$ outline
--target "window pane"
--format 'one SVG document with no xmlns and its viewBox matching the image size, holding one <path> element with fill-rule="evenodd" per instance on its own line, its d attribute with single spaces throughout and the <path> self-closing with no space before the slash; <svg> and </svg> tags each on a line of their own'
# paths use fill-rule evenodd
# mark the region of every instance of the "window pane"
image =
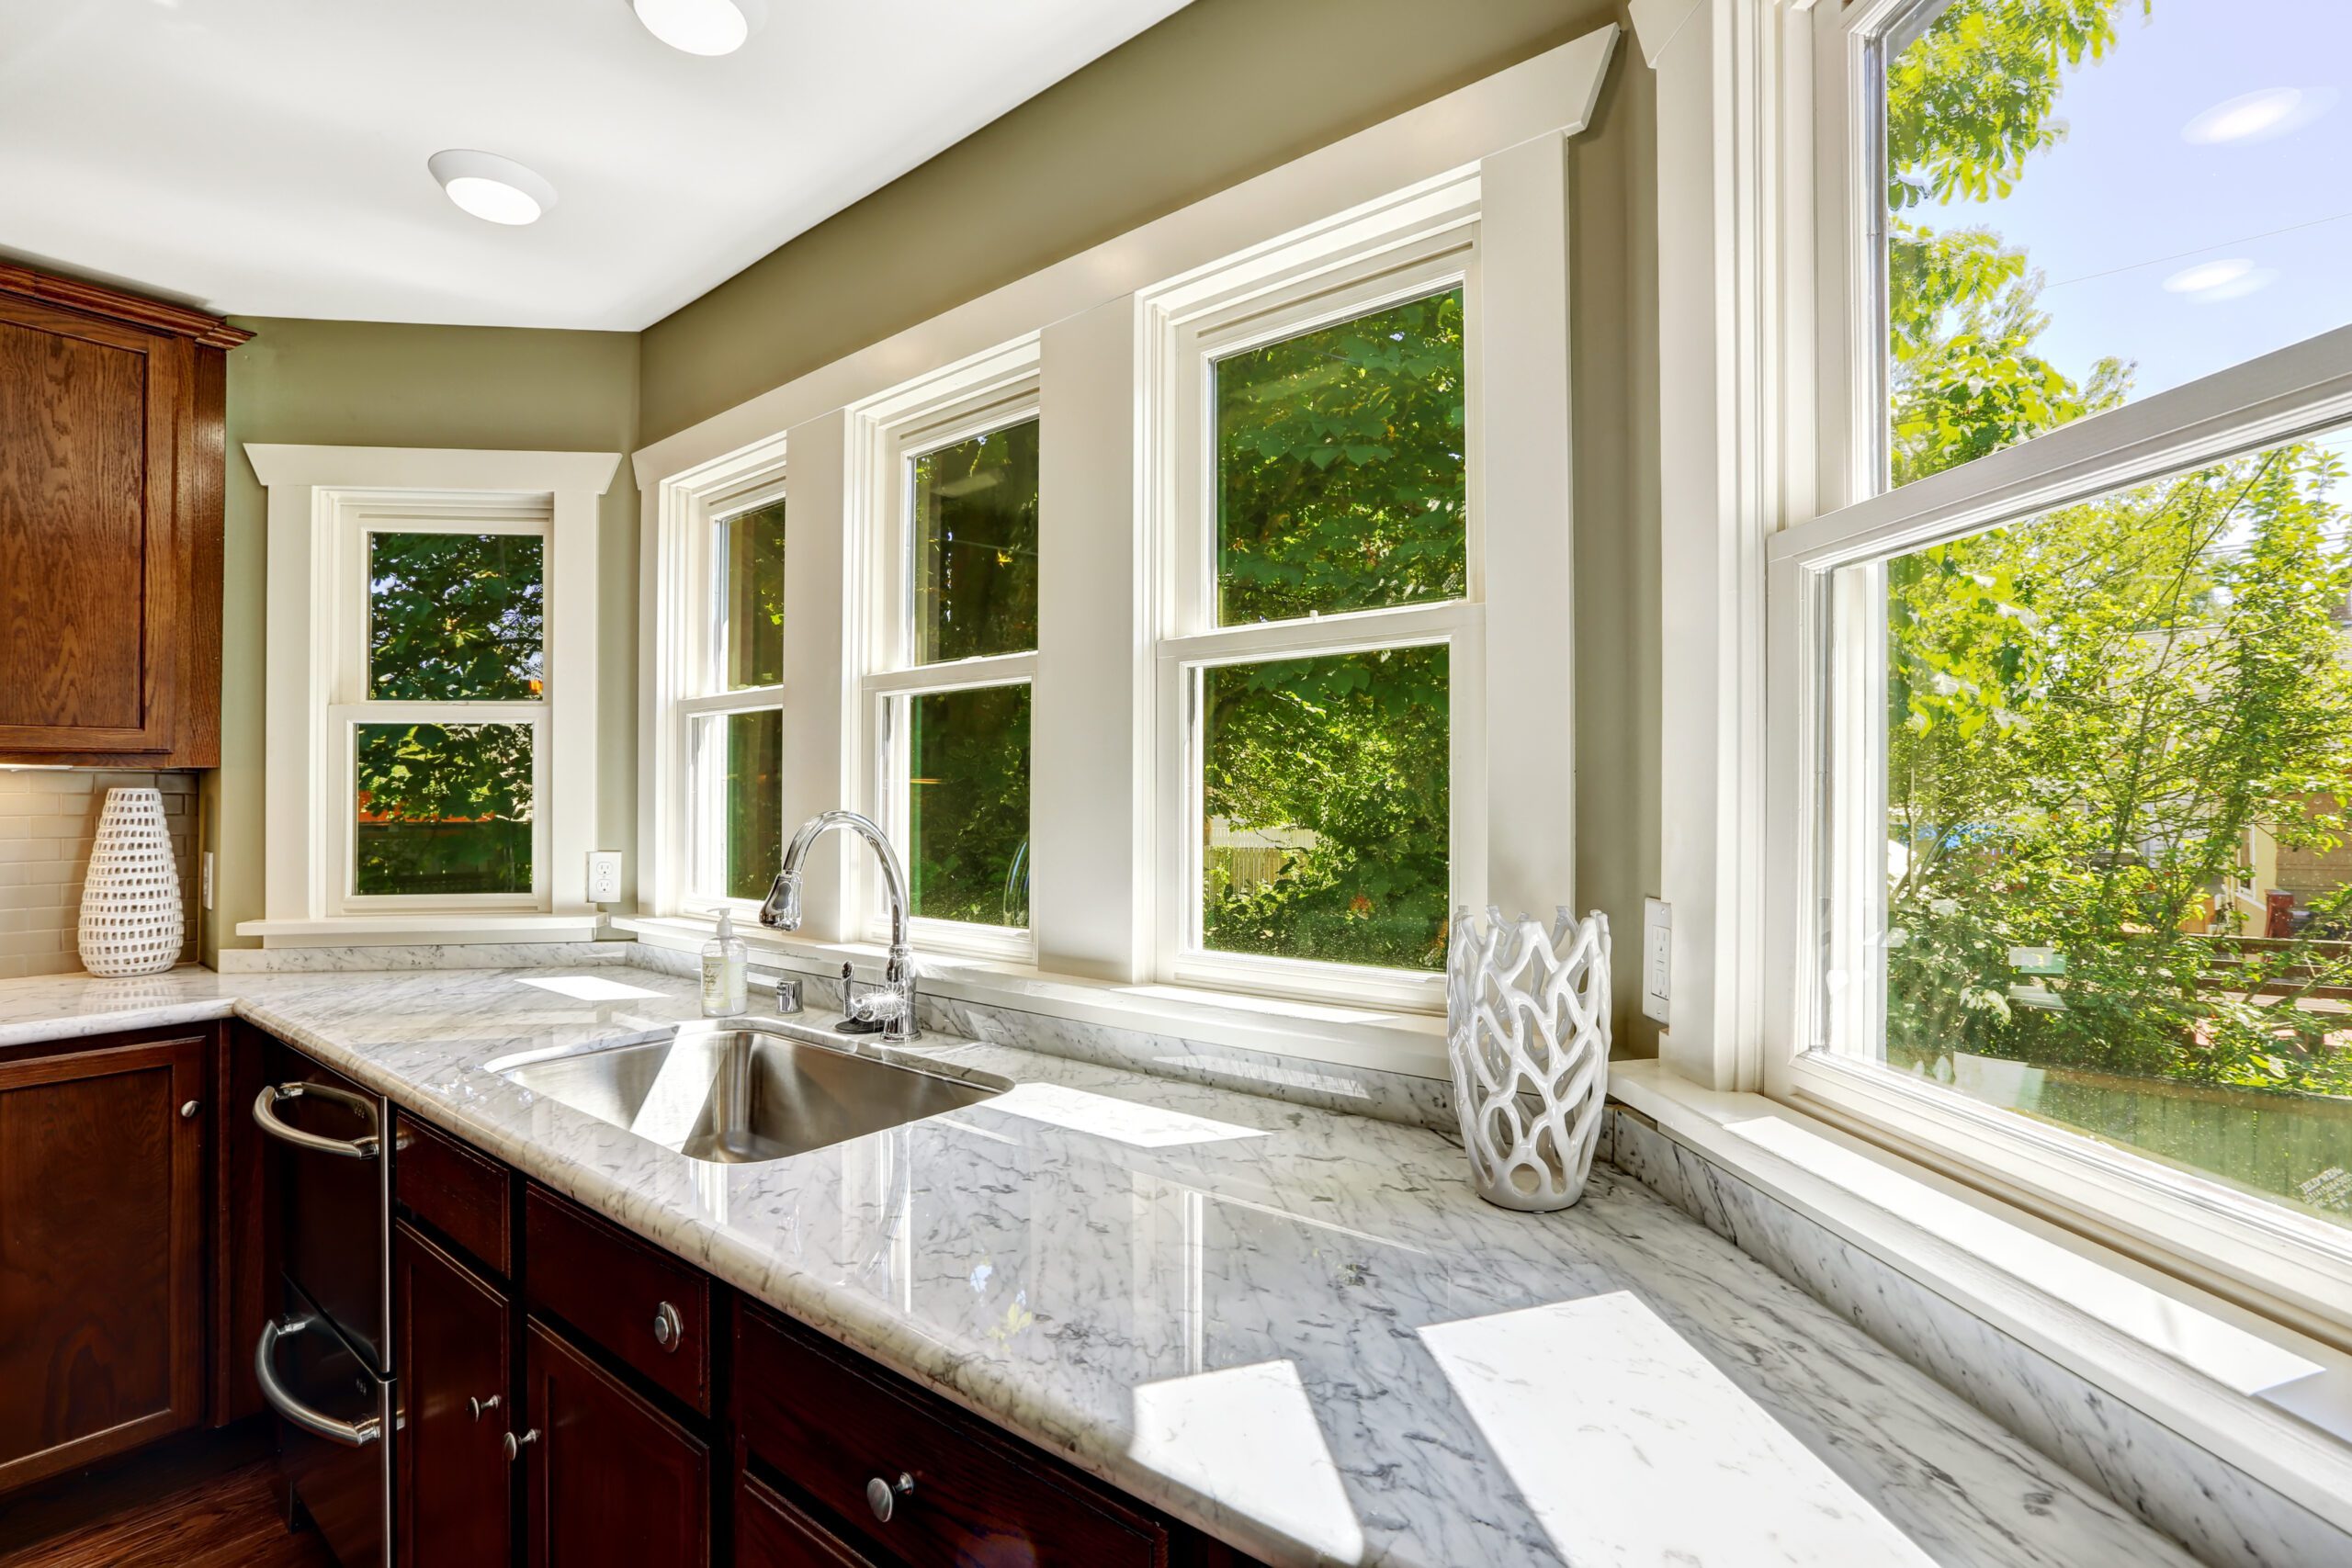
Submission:
<svg viewBox="0 0 2352 1568">
<path fill-rule="evenodd" d="M 914 661 L 924 663 L 1035 649 L 1037 637 L 1038 487 L 1039 421 L 1033 419 L 912 459 Z"/>
<path fill-rule="evenodd" d="M 1202 672 L 1204 807 L 1203 942 L 1211 950 L 1428 971 L 1443 970 L 1449 908 L 1449 650 L 1439 646 L 1214 668 Z"/>
<path fill-rule="evenodd" d="M 927 918 L 1016 928 L 1028 924 L 1030 687 L 1021 684 L 917 696 L 908 699 L 910 874 L 914 913 Z"/>
<path fill-rule="evenodd" d="M 1883 1001 L 1883 1024 L 1847 1029 L 1851 1048 L 1997 1107 L 2070 1127 L 2352 1225 L 2352 529 L 2339 437 L 2282 446 L 1849 572 L 1853 603 L 1883 605 L 1887 660 L 1880 761 L 1853 767 L 1855 784 L 1883 779 L 1884 801 L 1849 814 L 1853 886 L 1883 873 L 1884 909 L 1837 959 L 1826 995 Z"/>
<path fill-rule="evenodd" d="M 777 684 L 783 680 L 783 626 L 786 502 L 783 499 L 720 522 L 722 663 L 725 690 Z"/>
<path fill-rule="evenodd" d="M 532 891 L 532 728 L 527 725 L 361 724 L 355 726 L 356 824 L 353 892 L 362 895 L 441 896 L 528 893 Z"/>
<path fill-rule="evenodd" d="M 2352 226 L 2340 172 L 2352 162 L 2352 118 L 2328 86 L 2292 86 L 2299 62 L 2352 59 L 2352 9 L 2331 0 L 2167 0 L 2151 6 L 2109 0 L 1956 0 L 1884 41 L 1893 479 L 1903 483 L 2109 406 L 2168 388 L 2352 321 Z"/>
<path fill-rule="evenodd" d="M 721 816 L 707 843 L 714 845 L 718 893 L 731 898 L 762 899 L 780 867 L 785 839 L 780 779 L 783 747 L 783 716 L 779 709 L 713 716 L 698 721 L 695 766 L 720 768 L 716 796 Z"/>
<path fill-rule="evenodd" d="M 375 700 L 534 700 L 540 694 L 542 679 L 543 541 L 535 536 L 503 534 L 371 533 L 368 536 L 369 660 L 368 695 Z"/>
<path fill-rule="evenodd" d="M 1222 359 L 1216 364 L 1218 624 L 1232 625 L 1461 597 L 1466 591 L 1464 295 L 1459 288 Z"/>
</svg>

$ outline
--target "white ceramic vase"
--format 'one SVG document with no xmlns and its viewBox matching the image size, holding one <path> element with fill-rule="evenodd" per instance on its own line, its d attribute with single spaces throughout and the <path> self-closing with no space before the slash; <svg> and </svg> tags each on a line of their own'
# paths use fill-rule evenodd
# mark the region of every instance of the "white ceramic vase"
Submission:
<svg viewBox="0 0 2352 1568">
<path fill-rule="evenodd" d="M 1448 1033 L 1457 1110 L 1475 1190 L 1491 1203 L 1523 1212 L 1548 1212 L 1573 1205 L 1584 1191 L 1602 1122 L 1610 1039 L 1610 938 L 1608 918 L 1598 910 L 1577 921 L 1562 908 L 1551 931 L 1527 916 L 1510 922 L 1492 908 L 1482 919 L 1458 909 L 1449 942 Z"/>
<path fill-rule="evenodd" d="M 167 970 L 178 961 L 185 935 L 179 884 L 160 792 L 153 788 L 109 789 L 100 817 L 81 904 L 78 938 L 79 955 L 87 972 L 101 976 L 140 976 Z"/>
</svg>

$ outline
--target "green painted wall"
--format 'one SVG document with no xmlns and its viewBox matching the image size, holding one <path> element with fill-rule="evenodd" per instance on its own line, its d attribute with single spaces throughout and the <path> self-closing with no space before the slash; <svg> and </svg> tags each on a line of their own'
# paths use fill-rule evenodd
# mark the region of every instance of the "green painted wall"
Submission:
<svg viewBox="0 0 2352 1568">
<path fill-rule="evenodd" d="M 207 962 L 222 947 L 259 945 L 233 933 L 236 923 L 262 914 L 264 607 L 266 496 L 242 451 L 245 442 L 630 451 L 638 443 L 638 334 L 368 323 L 259 318 L 237 321 L 256 337 L 230 355 L 227 392 L 227 478 L 221 769 L 204 779 L 200 841 L 216 852 L 216 908 L 203 925 Z M 600 780 L 600 840 L 633 848 L 638 499 L 626 460 L 602 508 L 602 722 L 612 738 Z"/>
</svg>

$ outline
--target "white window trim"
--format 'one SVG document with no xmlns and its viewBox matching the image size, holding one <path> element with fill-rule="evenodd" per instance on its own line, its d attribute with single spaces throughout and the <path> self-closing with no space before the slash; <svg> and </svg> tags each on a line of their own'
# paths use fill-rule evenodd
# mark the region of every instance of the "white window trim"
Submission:
<svg viewBox="0 0 2352 1568">
<path fill-rule="evenodd" d="M 1487 386 L 1512 385 L 1514 397 L 1490 402 L 1483 482 L 1490 513 L 1523 517 L 1514 572 L 1491 558 L 1487 672 L 1505 670 L 1532 709 L 1560 714 L 1559 723 L 1509 726 L 1487 735 L 1487 773 L 1519 786 L 1488 801 L 1487 897 L 1512 908 L 1545 909 L 1573 894 L 1573 762 L 1568 702 L 1573 647 L 1567 326 L 1567 140 L 1589 124 L 1620 32 L 1613 24 L 1234 186 L 823 367 L 637 453 L 646 513 L 640 838 L 646 924 L 666 928 L 681 915 L 676 888 L 679 759 L 669 738 L 688 583 L 677 548 L 698 494 L 763 449 L 793 451 L 793 536 L 787 577 L 787 668 L 794 717 L 786 771 L 786 822 L 860 798 L 865 705 L 854 677 L 863 653 L 849 608 L 865 603 L 861 564 L 843 543 L 870 461 L 855 415 L 910 384 L 1035 338 L 1046 436 L 1041 451 L 1041 641 L 1034 680 L 1032 813 L 1055 829 L 1033 840 L 1034 967 L 982 958 L 954 965 L 962 993 L 1018 1005 L 1028 988 L 1069 985 L 1118 998 L 1133 1026 L 1196 1030 L 1203 1009 L 1272 1018 L 1308 1005 L 1200 992 L 1159 983 L 1156 972 L 1154 679 L 1148 652 L 1161 581 L 1135 528 L 1104 525 L 1157 506 L 1153 446 L 1143 438 L 1155 374 L 1145 303 L 1202 273 L 1337 236 L 1469 174 L 1480 183 Z M 1375 1041 L 1384 1066 L 1445 1078 L 1442 1040 L 1428 1014 L 1395 1012 L 1358 998 L 1307 1032 L 1272 1031 L 1265 1047 L 1330 1062 L 1361 1060 L 1348 1040 Z M 865 875 L 838 834 L 820 845 L 808 882 L 803 934 L 775 948 L 828 965 L 863 949 L 858 897 L 842 896 L 843 879 Z M 843 531 L 810 526 L 809 518 L 841 517 Z"/>
<path fill-rule="evenodd" d="M 529 934 L 587 935 L 598 918 L 587 897 L 587 854 L 594 846 L 597 802 L 597 502 L 616 473 L 620 454 L 247 444 L 244 451 L 269 494 L 267 632 L 272 653 L 266 678 L 265 889 L 263 919 L 240 922 L 237 932 L 279 942 L 514 941 Z M 537 704 L 363 704 L 365 616 L 363 533 L 372 520 L 472 513 L 491 518 L 543 515 L 545 534 L 545 687 Z M 534 724 L 534 894 L 526 899 L 479 896 L 443 899 L 346 897 L 349 724 L 398 710 L 408 716 L 440 721 L 523 721 Z"/>
<path fill-rule="evenodd" d="M 786 678 L 766 685 L 726 690 L 719 676 L 727 653 L 718 530 L 736 517 L 787 499 L 782 465 L 763 463 L 748 478 L 736 478 L 698 496 L 703 522 L 686 543 L 690 579 L 703 584 L 698 604 L 687 614 L 685 628 L 693 651 L 687 661 L 689 695 L 675 700 L 676 739 L 683 779 L 681 908 L 688 913 L 715 916 L 723 910 L 741 919 L 755 911 L 760 901 L 707 891 L 721 880 L 719 822 L 725 812 L 724 777 L 717 766 L 698 773 L 695 754 L 696 724 L 737 714 L 788 710 Z M 785 570 L 788 583 L 791 568 L 788 514 Z"/>
<path fill-rule="evenodd" d="M 1880 463 L 1881 391 L 1849 328 L 1872 319 L 1883 281 L 1855 215 L 1874 213 L 1866 130 L 1846 108 L 1873 63 L 1868 36 L 1910 0 L 1814 6 L 1809 0 L 1634 0 L 1634 23 L 1658 80 L 1663 557 L 1678 564 L 1663 583 L 1663 895 L 1675 904 L 1674 998 L 1660 1055 L 1679 1077 L 1713 1089 L 1762 1091 L 2260 1313 L 2341 1346 L 2352 1329 L 2352 1260 L 2340 1232 L 2192 1176 L 1844 1062 L 1799 1057 L 1813 1021 L 1797 985 L 1806 910 L 1821 892 L 1810 803 L 1817 781 L 1820 587 L 1830 567 L 2106 490 L 2148 472 L 2291 437 L 2352 412 L 2335 379 L 2352 359 L 2352 333 L 2333 333 L 1905 488 L 1866 500 Z"/>
<path fill-rule="evenodd" d="M 895 722 L 912 697 L 988 687 L 1035 684 L 1039 654 L 1030 651 L 914 664 L 912 465 L 920 455 L 1036 419 L 1041 422 L 1040 451 L 1053 437 L 1042 430 L 1039 339 L 1032 334 L 895 389 L 850 410 L 852 460 L 848 547 L 864 587 L 855 593 L 851 645 L 857 649 L 857 702 L 849 739 L 859 779 L 855 804 L 888 832 L 910 876 L 913 864 L 902 725 Z M 917 949 L 1034 964 L 1037 949 L 1035 931 L 918 917 L 910 926 Z M 853 882 L 854 919 L 865 941 L 887 940 L 888 914 L 877 868 L 861 854 Z M 1035 708 L 1033 690 L 1031 752 L 1032 860 L 1036 835 Z"/>
<path fill-rule="evenodd" d="M 1209 669 L 1263 660 L 1444 645 L 1449 650 L 1449 841 L 1453 871 L 1447 907 L 1484 907 L 1487 833 L 1484 702 L 1483 400 L 1478 258 L 1479 181 L 1474 173 L 1414 191 L 1333 235 L 1237 260 L 1145 298 L 1156 375 L 1148 432 L 1160 505 L 1146 516 L 1146 558 L 1158 569 L 1155 695 L 1157 714 L 1156 973 L 1170 982 L 1214 988 L 1366 1001 L 1421 1012 L 1443 1010 L 1444 976 L 1207 950 L 1201 943 L 1203 739 L 1197 705 L 1202 679 Z M 1220 626 L 1216 624 L 1216 461 L 1211 410 L 1216 361 L 1454 287 L 1464 291 L 1466 579 L 1462 599 L 1283 621 Z"/>
</svg>

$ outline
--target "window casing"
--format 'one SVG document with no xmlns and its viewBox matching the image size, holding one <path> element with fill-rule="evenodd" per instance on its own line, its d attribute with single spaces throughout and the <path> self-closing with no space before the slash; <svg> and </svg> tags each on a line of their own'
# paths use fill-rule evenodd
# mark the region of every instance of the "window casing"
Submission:
<svg viewBox="0 0 2352 1568">
<path fill-rule="evenodd" d="M 1444 659 L 1449 883 L 1444 911 L 1484 903 L 1485 778 L 1482 468 L 1477 228 L 1473 216 L 1410 231 L 1315 269 L 1172 318 L 1163 331 L 1166 418 L 1159 431 L 1170 483 L 1162 552 L 1164 587 L 1155 653 L 1159 809 L 1157 886 L 1158 969 L 1162 979 L 1203 987 L 1360 1001 L 1410 1010 L 1443 1010 L 1442 931 L 1437 936 L 1434 971 L 1217 949 L 1204 932 L 1212 824 L 1204 783 L 1212 745 L 1205 696 L 1218 678 L 1265 663 L 1414 654 Z M 1376 607 L 1222 624 L 1217 367 L 1257 350 L 1454 290 L 1462 294 L 1463 574 L 1458 592 Z"/>
<path fill-rule="evenodd" d="M 694 655 L 693 691 L 679 702 L 686 821 L 684 908 L 696 914 L 726 908 L 740 915 L 757 906 L 781 861 L 784 829 L 780 770 L 785 720 L 784 580 L 788 568 L 786 502 L 781 474 L 771 474 L 710 506 L 699 542 L 707 584 Z"/>
<path fill-rule="evenodd" d="M 1767 1091 L 1920 1156 L 2282 1317 L 2339 1336 L 2352 1319 L 2352 1231 L 2048 1121 L 1996 1109 L 1883 1065 L 1890 945 L 1910 938 L 1888 919 L 1889 562 L 2335 428 L 2352 413 L 2352 330 L 2329 332 L 1889 489 L 1884 98 L 1887 57 L 1932 19 L 1936 6 L 1896 2 L 1814 12 L 1814 47 L 1781 78 L 1789 123 L 1811 126 L 1814 163 L 1795 180 L 1781 240 L 1793 278 L 1813 278 L 1809 320 L 1818 323 L 1812 474 L 1824 512 L 1809 518 L 1795 486 L 1768 551 L 1766 598 L 1770 705 L 1766 816 L 1770 826 L 1764 1077 Z M 2026 985 L 2016 1006 L 2048 1007 L 2047 987 Z"/>
</svg>

